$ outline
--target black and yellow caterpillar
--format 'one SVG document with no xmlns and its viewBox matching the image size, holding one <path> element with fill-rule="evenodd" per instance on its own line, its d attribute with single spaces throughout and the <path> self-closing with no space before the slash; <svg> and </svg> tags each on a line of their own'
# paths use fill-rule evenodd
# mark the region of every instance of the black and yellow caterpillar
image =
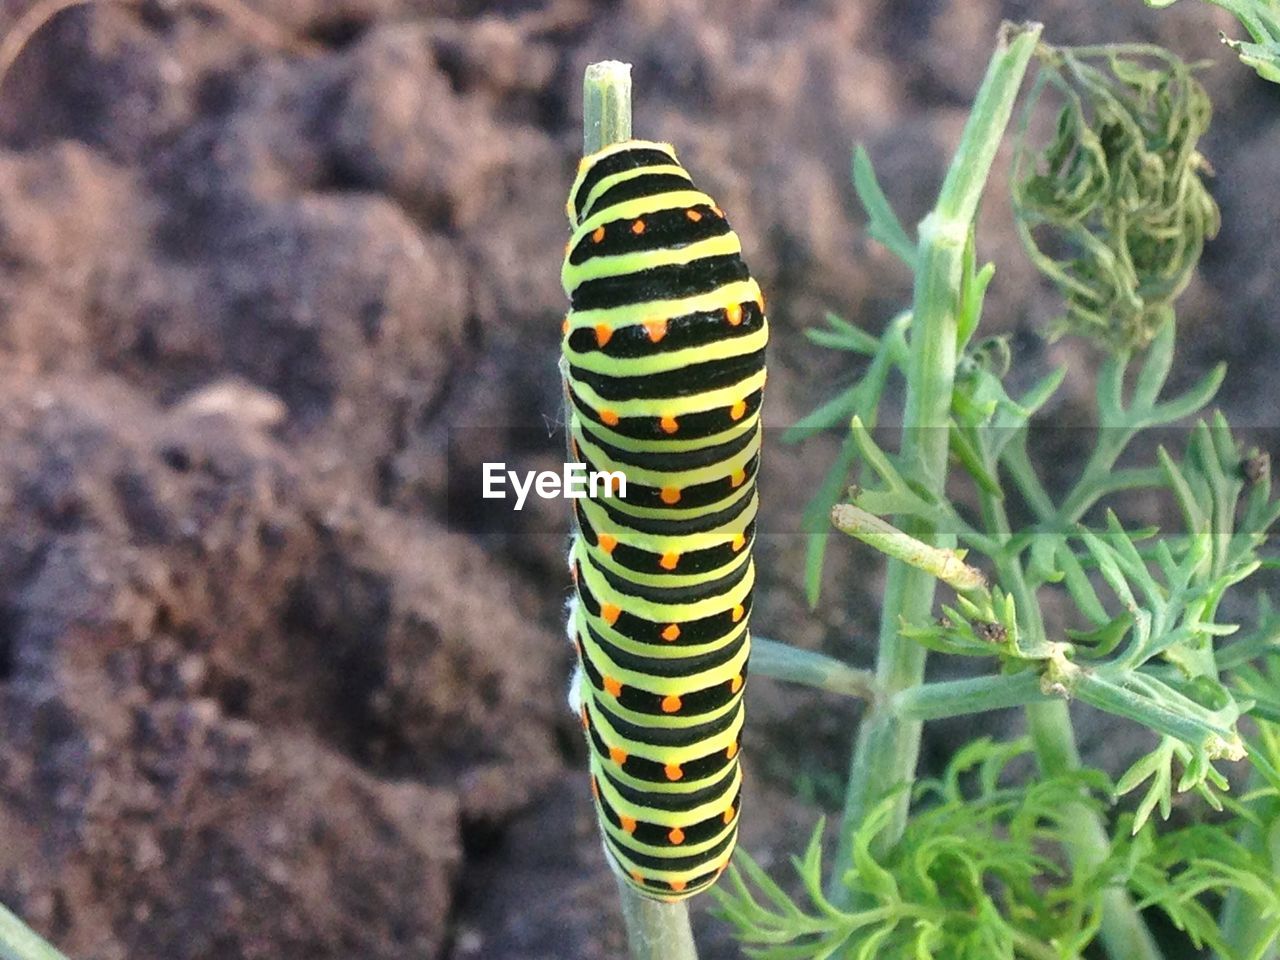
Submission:
<svg viewBox="0 0 1280 960">
<path fill-rule="evenodd" d="M 761 430 L 759 413 L 765 380 L 764 351 L 768 335 L 763 298 L 742 259 L 739 240 L 714 200 L 697 190 L 668 144 L 633 140 L 608 147 L 583 159 L 566 207 L 573 228 L 561 276 L 571 305 L 562 334 L 570 453 L 590 471 L 621 471 L 626 478 L 626 497 L 595 496 L 574 500 L 577 530 L 569 560 L 576 587 L 567 628 L 579 659 L 570 698 L 587 732 L 592 789 L 610 863 L 637 890 L 655 899 L 678 900 L 710 887 L 727 865 L 737 836 L 742 775 L 739 760 L 748 656 Z"/>
</svg>

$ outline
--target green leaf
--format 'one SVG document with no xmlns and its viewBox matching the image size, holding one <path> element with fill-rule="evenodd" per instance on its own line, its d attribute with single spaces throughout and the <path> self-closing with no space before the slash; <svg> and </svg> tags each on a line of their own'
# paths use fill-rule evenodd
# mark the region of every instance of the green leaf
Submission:
<svg viewBox="0 0 1280 960">
<path fill-rule="evenodd" d="M 903 228 L 881 188 L 868 155 L 864 147 L 858 145 L 855 149 L 852 167 L 855 190 L 869 218 L 868 231 L 869 235 L 883 244 L 913 270 L 916 266 L 916 248 Z"/>
</svg>

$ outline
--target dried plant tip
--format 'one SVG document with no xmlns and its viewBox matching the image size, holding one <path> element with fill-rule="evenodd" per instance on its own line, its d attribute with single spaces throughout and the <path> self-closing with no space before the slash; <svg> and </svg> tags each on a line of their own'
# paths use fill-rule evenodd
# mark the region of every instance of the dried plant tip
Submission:
<svg viewBox="0 0 1280 960">
<path fill-rule="evenodd" d="M 1066 301 L 1066 312 L 1056 321 L 1054 334 L 1081 334 L 1117 352 L 1145 347 L 1173 312 L 1173 304 L 1190 280 L 1205 244 L 1219 229 L 1219 212 L 1202 179 L 1211 171 L 1196 146 L 1209 125 L 1211 109 L 1207 94 L 1186 63 L 1160 47 L 1047 49 L 1025 114 L 1017 150 L 1012 190 L 1019 231 L 1032 260 L 1056 285 Z M 1027 137 L 1029 116 L 1046 91 L 1054 91 L 1062 101 L 1054 135 L 1047 144 L 1034 149 Z"/>
<path fill-rule="evenodd" d="M 1245 478 L 1250 485 L 1258 484 L 1270 475 L 1270 456 L 1266 451 L 1253 450 L 1247 458 L 1242 462 L 1242 471 Z"/>
</svg>

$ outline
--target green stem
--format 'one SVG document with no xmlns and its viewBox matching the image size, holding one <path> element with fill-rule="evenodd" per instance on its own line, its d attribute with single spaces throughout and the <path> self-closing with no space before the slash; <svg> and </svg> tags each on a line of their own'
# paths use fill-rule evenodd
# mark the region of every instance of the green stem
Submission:
<svg viewBox="0 0 1280 960">
<path fill-rule="evenodd" d="M 65 956 L 40 938 L 17 917 L 2 905 L 0 905 L 0 960 L 66 960 Z"/>
<path fill-rule="evenodd" d="M 905 469 L 928 491 L 941 495 L 945 484 L 949 445 L 948 427 L 956 362 L 957 321 L 956 310 L 966 241 L 998 147 L 1001 142 L 1041 28 L 1033 25 L 1003 31 L 934 209 L 920 225 L 901 452 Z M 887 708 L 874 709 L 863 722 L 853 755 L 837 851 L 831 875 L 831 897 L 838 903 L 848 903 L 850 893 L 842 881 L 852 861 L 852 840 L 868 811 L 889 792 L 914 780 L 922 729 L 921 721 L 900 719 Z M 921 684 L 925 666 L 925 648 L 899 635 L 901 622 L 920 622 L 930 617 L 936 581 L 930 575 L 899 561 L 890 561 L 879 638 L 877 678 L 888 696 Z M 898 841 L 907 820 L 910 791 L 899 791 L 892 819 L 878 839 L 882 849 Z M 901 525 L 907 534 L 940 547 L 953 546 L 954 539 L 936 536 L 931 524 L 917 519 Z"/>
<path fill-rule="evenodd" d="M 696 960 L 697 954 L 685 901 L 666 903 L 643 897 L 619 878 L 618 887 L 632 960 Z"/>
<path fill-rule="evenodd" d="M 623 142 L 631 138 L 631 64 L 611 60 L 590 64 L 585 71 L 583 92 L 584 114 L 584 155 L 590 155 L 611 144 Z"/>
<path fill-rule="evenodd" d="M 1016 930 L 1011 930 L 1011 939 L 1018 956 L 1024 957 L 1028 960 L 1059 960 L 1061 954 L 1055 949 L 1034 939 L 1026 934 Z"/>
<path fill-rule="evenodd" d="M 620 879 L 618 885 L 632 960 L 697 960 L 697 953 L 691 930 L 686 902 L 664 903 L 642 897 Z M 594 154 L 606 146 L 631 139 L 631 65 L 616 61 L 604 61 L 590 64 L 585 70 L 583 90 L 584 118 L 584 155 Z"/>
<path fill-rule="evenodd" d="M 890 709 L 901 718 L 922 721 L 942 719 L 1003 708 L 1022 706 L 1051 698 L 1042 691 L 1040 675 L 1034 671 L 1025 671 L 1020 673 L 923 684 L 899 692 L 890 700 Z"/>
<path fill-rule="evenodd" d="M 979 490 L 984 524 L 1007 549 L 995 556 L 998 580 L 1014 598 L 1021 628 L 1033 643 L 1045 641 L 1046 633 L 1036 596 L 1015 553 L 1008 549 L 1011 528 L 1003 500 L 984 490 Z M 1026 709 L 1029 728 L 1040 768 L 1045 777 L 1057 776 L 1080 769 L 1080 759 L 1067 704 L 1061 699 L 1027 703 Z M 1134 903 L 1125 890 L 1108 888 L 1102 896 L 1102 917 L 1099 934 L 1111 960 L 1159 960 L 1161 954 Z M 1081 802 L 1072 805 L 1069 818 L 1079 827 L 1066 838 L 1069 855 L 1076 866 L 1085 871 L 1097 869 L 1110 856 L 1110 840 L 1103 821 L 1090 807 Z M 1078 671 L 1074 693 L 1078 694 L 1095 679 L 1091 673 Z"/>
<path fill-rule="evenodd" d="M 874 675 L 870 671 L 857 669 L 829 656 L 753 635 L 751 639 L 750 668 L 753 676 L 765 676 L 780 681 L 794 683 L 833 693 L 875 702 L 878 697 Z"/>
<path fill-rule="evenodd" d="M 1079 769 L 1080 759 L 1066 702 L 1050 701 L 1030 705 L 1026 708 L 1029 728 L 1041 772 L 1045 777 L 1058 776 Z M 1100 937 L 1109 956 L 1115 960 L 1160 960 L 1162 954 L 1125 889 L 1108 888 L 1102 895 L 1102 918 Z M 1090 808 L 1081 802 L 1069 814 L 1070 822 L 1077 823 L 1077 829 L 1065 835 L 1069 853 L 1077 867 L 1085 871 L 1096 868 L 1110 856 L 1110 841 L 1104 826 Z"/>
<path fill-rule="evenodd" d="M 1028 724 L 1039 766 L 1045 777 L 1057 776 L 1079 769 L 1080 759 L 1067 703 L 1060 699 L 1028 703 L 1026 709 Z M 1161 954 L 1134 903 L 1125 890 L 1109 888 L 1102 896 L 1102 917 L 1099 934 L 1111 960 L 1159 960 Z M 1085 871 L 1098 868 L 1110 856 L 1110 841 L 1104 823 L 1094 810 L 1081 802 L 1073 804 L 1069 819 L 1079 827 L 1066 838 L 1069 854 L 1077 867 Z M 1037 599 L 1015 554 L 1007 549 L 995 557 L 999 582 L 1013 595 L 1021 628 L 1033 642 L 1044 641 L 1046 634 Z M 1012 535 L 1004 501 L 985 491 L 980 491 L 982 512 L 986 527 L 1007 547 Z M 1081 670 L 1076 676 L 1076 695 L 1095 678 Z"/>
<path fill-rule="evenodd" d="M 1220 924 L 1223 940 L 1230 950 L 1220 956 L 1225 960 L 1232 958 L 1248 958 L 1252 960 L 1273 960 L 1280 955 L 1280 917 L 1263 914 L 1258 903 L 1237 887 L 1229 892 L 1223 907 Z M 1240 834 L 1239 842 L 1249 850 L 1268 856 L 1268 834 L 1277 829 L 1275 818 L 1266 816 L 1264 810 L 1257 810 L 1263 815 L 1258 822 L 1250 822 Z M 1274 872 L 1280 873 L 1280 853 L 1272 850 L 1269 854 Z M 1260 786 L 1264 780 L 1255 772 L 1251 780 L 1251 787 Z"/>
</svg>

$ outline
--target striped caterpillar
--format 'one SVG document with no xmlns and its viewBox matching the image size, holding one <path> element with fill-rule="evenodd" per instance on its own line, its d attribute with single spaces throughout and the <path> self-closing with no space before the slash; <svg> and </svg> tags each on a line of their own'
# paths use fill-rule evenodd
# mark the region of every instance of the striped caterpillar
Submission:
<svg viewBox="0 0 1280 960">
<path fill-rule="evenodd" d="M 737 836 L 742 776 L 739 758 L 754 568 L 751 556 L 758 502 L 756 489 L 767 325 L 762 294 L 743 262 L 738 238 L 715 201 L 696 189 L 669 144 L 633 140 L 607 147 L 583 160 L 566 205 L 572 228 L 561 276 L 570 304 L 562 340 L 570 452 L 591 471 L 621 471 L 627 479 L 625 497 L 594 496 L 574 500 L 577 525 L 569 559 L 575 586 L 567 630 L 579 656 L 570 696 L 587 735 L 593 796 L 610 865 L 635 889 L 652 899 L 679 900 L 708 888 L 727 866 Z"/>
</svg>

